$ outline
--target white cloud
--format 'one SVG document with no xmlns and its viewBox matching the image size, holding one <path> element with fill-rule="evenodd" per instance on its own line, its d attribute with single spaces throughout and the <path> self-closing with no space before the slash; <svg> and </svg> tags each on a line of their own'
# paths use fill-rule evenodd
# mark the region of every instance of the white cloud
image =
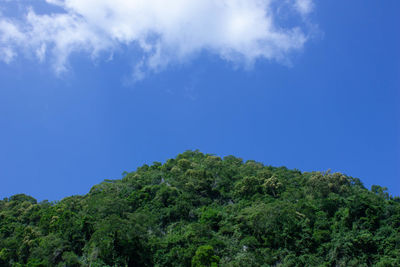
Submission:
<svg viewBox="0 0 400 267">
<path fill-rule="evenodd" d="M 295 7 L 298 11 L 300 13 L 303 15 L 308 15 L 313 10 L 314 6 L 312 0 L 295 0 Z"/>
<path fill-rule="evenodd" d="M 0 54 L 0 60 L 4 61 L 5 63 L 9 63 L 14 59 L 15 55 L 14 51 L 9 47 L 1 47 Z"/>
<path fill-rule="evenodd" d="M 188 61 L 204 50 L 236 64 L 251 65 L 256 60 L 261 59 L 285 61 L 289 53 L 302 49 L 307 39 L 306 31 L 301 24 L 291 28 L 284 28 L 277 25 L 275 7 L 281 3 L 277 0 L 46 0 L 48 5 L 58 6 L 64 13 L 36 14 L 33 8 L 27 7 L 27 12 L 23 19 L 17 20 L 5 17 L 0 14 L 0 59 L 9 63 L 15 56 L 23 51 L 34 55 L 41 61 L 50 60 L 58 73 L 67 70 L 69 54 L 76 52 L 84 52 L 95 58 L 102 52 L 112 53 L 124 47 L 134 46 L 140 48 L 142 60 L 135 65 L 134 72 L 139 78 L 143 78 L 147 70 L 158 71 L 172 63 L 180 63 Z M 289 10 L 297 10 L 292 16 L 304 16 L 312 11 L 312 0 L 293 0 L 281 5 Z"/>
<path fill-rule="evenodd" d="M 6 62 L 4 63 L 9 63 L 13 60 L 16 55 L 13 48 L 14 45 L 20 43 L 22 39 L 23 41 L 24 36 L 23 35 L 15 25 L 11 22 L 7 20 L 0 20 L 0 60 Z"/>
</svg>

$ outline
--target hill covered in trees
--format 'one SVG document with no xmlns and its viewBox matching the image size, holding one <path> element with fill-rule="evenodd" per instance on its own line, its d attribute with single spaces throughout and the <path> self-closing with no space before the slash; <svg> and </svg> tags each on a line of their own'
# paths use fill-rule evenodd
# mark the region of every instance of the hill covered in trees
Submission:
<svg viewBox="0 0 400 267">
<path fill-rule="evenodd" d="M 156 161 L 152 166 L 145 165 L 130 173 L 125 173 L 121 180 L 107 180 L 95 186 L 85 196 L 70 196 L 58 202 L 50 203 L 46 201 L 38 203 L 33 197 L 21 194 L 0 201 L 0 266 L 226 266 L 400 266 L 400 198 L 392 197 L 381 186 L 374 186 L 368 191 L 359 180 L 339 173 L 321 172 L 304 173 L 282 167 L 265 166 L 260 163 L 229 156 L 223 158 L 194 151 L 188 151 L 163 164 Z"/>
</svg>

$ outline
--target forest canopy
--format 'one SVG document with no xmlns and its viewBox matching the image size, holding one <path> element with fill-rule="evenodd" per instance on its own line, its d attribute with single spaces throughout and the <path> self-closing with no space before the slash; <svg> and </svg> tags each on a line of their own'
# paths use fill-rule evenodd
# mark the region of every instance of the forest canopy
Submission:
<svg viewBox="0 0 400 267">
<path fill-rule="evenodd" d="M 136 171 L 124 174 L 121 180 L 107 180 L 93 187 L 86 195 L 71 196 L 55 202 L 42 201 L 38 203 L 36 199 L 23 193 L 0 200 L 0 266 L 214 266 L 400 266 L 400 198 L 388 195 L 386 188 L 375 185 L 369 190 L 365 188 L 360 180 L 340 173 L 322 172 L 302 172 L 281 167 L 274 167 L 250 160 L 245 162 L 240 158 L 232 156 L 220 157 L 195 151 L 187 151 L 163 163 L 157 162 L 139 167 Z"/>
</svg>

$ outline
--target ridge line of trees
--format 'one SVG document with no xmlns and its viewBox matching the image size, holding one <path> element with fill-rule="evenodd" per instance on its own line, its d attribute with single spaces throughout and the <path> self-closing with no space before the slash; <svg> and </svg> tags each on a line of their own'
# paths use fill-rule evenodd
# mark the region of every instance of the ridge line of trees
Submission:
<svg viewBox="0 0 400 267">
<path fill-rule="evenodd" d="M 143 165 L 133 172 L 124 172 L 122 180 L 107 180 L 93 187 L 87 195 L 67 197 L 57 202 L 43 201 L 39 203 L 31 196 L 19 194 L 0 200 L 0 266 L 197 266 L 400 266 L 400 198 L 388 195 L 387 188 L 375 185 L 369 190 L 365 188 L 360 180 L 340 173 L 322 172 L 302 172 L 281 167 L 266 166 L 251 160 L 245 162 L 234 156 L 221 157 L 196 151 L 187 151 L 164 163 L 156 162 L 151 165 Z"/>
</svg>

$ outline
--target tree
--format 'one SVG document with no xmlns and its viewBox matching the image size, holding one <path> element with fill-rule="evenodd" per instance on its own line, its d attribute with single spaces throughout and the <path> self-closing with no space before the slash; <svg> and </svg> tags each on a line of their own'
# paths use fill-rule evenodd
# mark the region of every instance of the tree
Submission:
<svg viewBox="0 0 400 267">
<path fill-rule="evenodd" d="M 192 267 L 214 267 L 218 266 L 218 264 L 220 260 L 220 258 L 214 254 L 214 250 L 212 246 L 208 245 L 203 245 L 205 246 L 201 246 L 197 249 L 195 254 L 192 259 Z"/>
</svg>

